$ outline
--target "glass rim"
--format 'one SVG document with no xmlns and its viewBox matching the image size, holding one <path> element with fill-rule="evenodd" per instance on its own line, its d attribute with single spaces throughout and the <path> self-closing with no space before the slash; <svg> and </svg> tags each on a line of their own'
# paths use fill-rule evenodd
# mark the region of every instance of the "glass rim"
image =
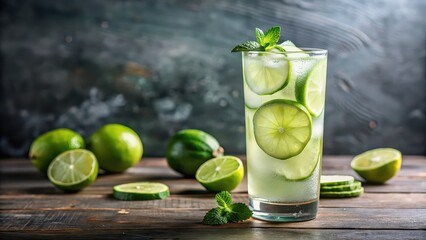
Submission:
<svg viewBox="0 0 426 240">
<path fill-rule="evenodd" d="M 317 48 L 313 48 L 301 47 L 300 49 L 303 51 L 292 51 L 280 52 L 256 51 L 245 51 L 248 53 L 254 53 L 271 54 L 298 54 L 302 53 L 312 55 L 323 55 L 328 54 L 328 50 L 324 49 Z"/>
</svg>

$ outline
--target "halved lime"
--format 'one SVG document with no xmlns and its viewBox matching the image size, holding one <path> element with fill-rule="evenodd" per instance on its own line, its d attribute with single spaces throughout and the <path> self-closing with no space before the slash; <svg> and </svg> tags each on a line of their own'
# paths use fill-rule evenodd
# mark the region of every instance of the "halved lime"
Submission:
<svg viewBox="0 0 426 240">
<path fill-rule="evenodd" d="M 321 186 L 320 191 L 323 192 L 334 192 L 351 191 L 356 190 L 360 188 L 361 188 L 361 182 L 359 181 L 354 181 L 353 183 L 346 185 L 327 186 Z"/>
<path fill-rule="evenodd" d="M 283 54 L 275 53 L 262 53 L 261 57 L 258 53 L 253 53 L 249 52 L 247 53 L 243 53 L 243 68 L 244 78 L 249 88 L 255 93 L 259 95 L 267 95 L 272 94 L 285 87 L 288 77 L 289 70 L 289 66 L 288 62 Z"/>
<path fill-rule="evenodd" d="M 354 178 L 352 176 L 338 175 L 322 175 L 320 179 L 320 183 L 321 187 L 326 186 L 347 185 L 350 184 L 354 182 Z"/>
<path fill-rule="evenodd" d="M 215 158 L 209 160 L 200 166 L 196 173 L 196 180 L 202 184 L 206 189 L 212 192 L 229 191 L 233 190 L 239 185 L 243 178 L 244 174 L 244 168 L 242 163 L 240 159 L 236 157 L 232 156 L 224 156 Z"/>
<path fill-rule="evenodd" d="M 117 185 L 113 187 L 113 194 L 116 199 L 123 200 L 154 200 L 167 198 L 170 194 L 169 189 L 167 185 L 161 183 L 151 182 L 136 182 L 134 183 L 129 183 L 125 184 Z"/>
<path fill-rule="evenodd" d="M 94 154 L 87 150 L 80 149 L 74 150 L 67 151 L 61 154 L 54 159 L 49 166 L 47 174 L 50 181 L 57 187 L 63 190 L 68 191 L 78 191 L 88 186 L 96 179 L 98 172 L 98 162 Z"/>
<path fill-rule="evenodd" d="M 308 74 L 306 78 L 299 79 L 296 83 L 296 95 L 297 101 L 303 104 L 314 117 L 319 116 L 322 112 L 324 108 L 325 102 L 326 76 L 326 69 L 327 67 L 326 60 L 321 60 L 316 64 Z"/>
<path fill-rule="evenodd" d="M 272 100 L 261 106 L 256 112 L 253 118 L 254 133 L 257 144 L 264 152 L 272 157 L 283 160 L 293 157 L 301 153 L 311 138 L 312 128 L 312 122 L 309 112 L 301 105 L 296 102 L 287 100 Z"/>
<path fill-rule="evenodd" d="M 320 192 L 320 197 L 323 198 L 340 198 L 355 197 L 359 196 L 364 192 L 364 188 L 362 187 L 360 188 L 355 190 L 349 191 L 328 192 Z"/>
<path fill-rule="evenodd" d="M 395 149 L 389 148 L 381 148 L 368 151 L 354 157 L 354 158 L 351 162 L 351 166 L 353 170 L 366 180 L 373 183 L 384 183 L 395 175 L 399 170 L 401 166 L 402 158 L 401 152 Z"/>
<path fill-rule="evenodd" d="M 317 165 L 321 158 L 322 148 L 322 141 L 319 139 L 311 139 L 311 140 L 300 154 L 284 161 L 279 166 L 279 168 L 276 168 L 275 173 L 280 176 L 282 176 L 286 179 L 292 181 L 300 181 L 310 177 L 313 173 Z"/>
</svg>

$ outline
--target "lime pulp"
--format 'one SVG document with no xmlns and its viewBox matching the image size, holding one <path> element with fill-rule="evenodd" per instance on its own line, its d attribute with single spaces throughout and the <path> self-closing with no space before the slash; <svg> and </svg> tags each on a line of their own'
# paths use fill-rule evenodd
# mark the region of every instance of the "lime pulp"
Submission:
<svg viewBox="0 0 426 240">
<path fill-rule="evenodd" d="M 69 191 L 77 191 L 81 190 L 89 185 L 96 179 L 98 171 L 98 163 L 96 158 L 94 154 L 89 151 L 81 149 L 73 150 L 67 151 L 61 154 L 55 158 L 49 166 L 47 174 L 50 181 L 57 187 L 64 190 Z"/>
<path fill-rule="evenodd" d="M 134 183 L 129 183 L 125 184 L 117 185 L 113 187 L 113 193 L 115 198 L 121 200 L 151 200 L 162 199 L 167 198 L 170 194 L 169 189 L 167 185 L 161 183 L 151 182 L 138 182 Z"/>
</svg>

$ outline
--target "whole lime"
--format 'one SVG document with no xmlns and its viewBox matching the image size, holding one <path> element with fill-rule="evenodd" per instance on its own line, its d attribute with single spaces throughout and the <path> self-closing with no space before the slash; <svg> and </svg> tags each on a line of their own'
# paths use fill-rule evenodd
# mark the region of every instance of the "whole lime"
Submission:
<svg viewBox="0 0 426 240">
<path fill-rule="evenodd" d="M 80 149 L 85 147 L 84 139 L 77 133 L 69 129 L 63 128 L 59 128 L 45 133 L 36 138 L 31 145 L 29 152 L 29 157 L 33 165 L 40 171 L 46 173 L 50 163 L 52 162 L 55 157 L 64 152 L 68 150 L 76 149 Z"/>
<path fill-rule="evenodd" d="M 167 161 L 169 166 L 176 171 L 188 177 L 194 177 L 197 170 L 203 163 L 210 159 L 223 155 L 224 149 L 220 146 L 218 142 L 214 137 L 207 133 L 196 129 L 186 129 L 178 132 L 170 139 L 167 146 L 166 155 Z"/>
<path fill-rule="evenodd" d="M 143 154 L 143 147 L 142 142 L 138 135 L 131 128 L 118 124 L 108 124 L 103 126 L 90 136 L 87 148 L 94 153 L 99 163 L 99 167 L 109 172 L 122 172 L 131 167 L 139 162 Z"/>
</svg>

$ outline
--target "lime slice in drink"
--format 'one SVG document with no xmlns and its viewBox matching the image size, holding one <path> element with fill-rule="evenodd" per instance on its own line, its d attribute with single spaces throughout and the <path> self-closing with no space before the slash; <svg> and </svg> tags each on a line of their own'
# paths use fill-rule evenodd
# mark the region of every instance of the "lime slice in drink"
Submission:
<svg viewBox="0 0 426 240">
<path fill-rule="evenodd" d="M 355 190 L 349 191 L 328 192 L 320 192 L 320 197 L 323 198 L 340 198 L 355 197 L 359 196 L 364 192 L 364 188 L 362 187 L 360 188 Z"/>
<path fill-rule="evenodd" d="M 350 184 L 354 182 L 354 178 L 352 176 L 334 175 L 322 175 L 320 179 L 320 183 L 321 187 L 328 186 L 346 185 Z"/>
<path fill-rule="evenodd" d="M 300 104 L 296 102 L 287 100 L 272 100 L 261 106 L 256 112 L 253 118 L 254 133 L 257 144 L 264 152 L 272 157 L 283 160 L 293 157 L 301 153 L 311 138 L 312 128 L 312 120 L 307 110 Z"/>
<path fill-rule="evenodd" d="M 326 77 L 326 71 L 327 65 L 325 59 L 317 63 L 308 74 L 306 78 L 299 79 L 296 83 L 296 95 L 297 101 L 303 104 L 314 117 L 319 116 L 322 112 L 324 108 L 325 100 L 325 93 L 326 83 L 325 85 Z"/>
<path fill-rule="evenodd" d="M 351 191 L 356 190 L 361 188 L 361 182 L 359 181 L 354 181 L 353 183 L 346 185 L 327 186 L 321 186 L 320 191 L 323 192 L 334 192 Z"/>
<path fill-rule="evenodd" d="M 61 154 L 55 158 L 49 166 L 47 174 L 50 181 L 57 187 L 63 190 L 68 191 L 77 191 L 81 190 L 89 185 L 96 179 L 98 172 L 98 162 L 95 156 L 92 152 L 81 149 L 73 150 L 67 151 Z"/>
<path fill-rule="evenodd" d="M 132 183 L 117 185 L 113 187 L 113 194 L 116 199 L 132 201 L 133 200 L 154 200 L 167 198 L 170 194 L 169 189 L 167 185 L 161 183 L 149 182 L 135 182 L 137 183 Z"/>
<path fill-rule="evenodd" d="M 378 149 L 370 150 L 354 157 L 354 158 L 351 162 L 352 169 L 356 172 L 362 177 L 369 182 L 376 183 L 384 183 L 395 175 L 399 170 L 401 166 L 402 158 L 401 152 L 395 149 L 389 148 L 380 148 Z"/>
<path fill-rule="evenodd" d="M 229 191 L 233 190 L 239 185 L 243 178 L 244 174 L 244 168 L 242 163 L 240 159 L 236 157 L 232 156 L 224 156 L 211 159 L 206 162 L 199 167 L 196 173 L 196 180 L 202 184 L 206 189 L 212 192 Z"/>
<path fill-rule="evenodd" d="M 275 171 L 276 175 L 282 176 L 286 179 L 290 181 L 300 181 L 310 177 L 313 173 L 321 157 L 322 149 L 322 141 L 319 139 L 311 139 L 311 140 L 302 152 L 298 155 L 283 161 Z"/>
<path fill-rule="evenodd" d="M 243 57 L 243 66 L 244 78 L 249 88 L 255 93 L 259 95 L 267 95 L 272 94 L 285 87 L 287 83 L 288 76 L 289 70 L 289 66 L 288 62 L 283 54 L 274 53 L 270 52 L 266 53 L 252 53 L 243 53 L 247 55 Z"/>
</svg>

